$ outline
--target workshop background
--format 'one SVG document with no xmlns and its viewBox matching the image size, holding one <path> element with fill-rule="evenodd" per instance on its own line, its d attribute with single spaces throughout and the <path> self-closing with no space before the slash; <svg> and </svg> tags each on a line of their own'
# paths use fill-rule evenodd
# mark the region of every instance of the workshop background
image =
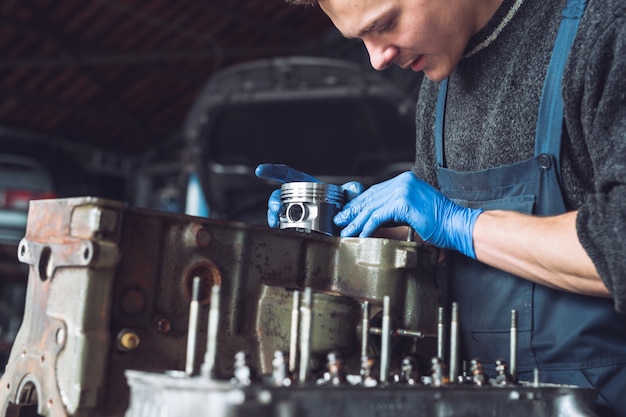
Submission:
<svg viewBox="0 0 626 417">
<path fill-rule="evenodd" d="M 260 162 L 283 162 L 330 180 L 359 179 L 366 183 L 382 180 L 410 166 L 414 157 L 414 107 L 421 75 L 393 68 L 380 73 L 372 70 L 364 47 L 359 41 L 344 39 L 332 26 L 327 17 L 313 7 L 290 7 L 281 0 L 259 1 L 229 0 L 3 0 L 0 4 L 0 375 L 21 321 L 28 266 L 17 262 L 17 246 L 24 233 L 28 201 L 33 198 L 95 196 L 124 201 L 129 204 L 166 211 L 190 212 L 187 201 L 190 179 L 197 178 L 208 202 L 209 216 L 249 222 L 262 222 L 268 190 L 275 186 L 254 178 L 253 169 Z"/>
</svg>

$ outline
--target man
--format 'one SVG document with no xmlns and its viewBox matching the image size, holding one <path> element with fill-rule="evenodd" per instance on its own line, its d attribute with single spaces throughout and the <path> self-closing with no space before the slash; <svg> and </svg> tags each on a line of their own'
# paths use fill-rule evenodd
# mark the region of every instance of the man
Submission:
<svg viewBox="0 0 626 417">
<path fill-rule="evenodd" d="M 446 250 L 452 300 L 459 302 L 463 343 L 467 359 L 476 356 L 492 364 L 506 342 L 511 308 L 518 311 L 520 342 L 518 372 L 521 379 L 530 380 L 533 368 L 539 368 L 541 381 L 599 387 L 598 409 L 601 415 L 626 415 L 626 318 L 617 312 L 626 312 L 626 210 L 622 202 L 626 201 L 626 4 L 620 0 L 557 0 L 319 0 L 318 4 L 344 36 L 363 40 L 374 68 L 381 70 L 393 64 L 426 74 L 418 99 L 415 170 L 374 186 L 353 198 L 335 218 L 343 236 L 371 236 L 378 227 L 391 223 L 409 224 L 424 241 Z M 259 166 L 258 176 L 284 180 L 275 167 Z M 269 203 L 268 219 L 273 223 L 278 209 L 275 193 Z M 311 3 L 311 0 L 296 0 L 292 3 Z"/>
</svg>

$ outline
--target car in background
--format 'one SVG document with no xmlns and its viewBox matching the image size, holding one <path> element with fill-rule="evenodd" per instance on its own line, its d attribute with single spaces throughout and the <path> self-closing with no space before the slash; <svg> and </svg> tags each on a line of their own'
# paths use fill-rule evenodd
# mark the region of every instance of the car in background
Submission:
<svg viewBox="0 0 626 417">
<path fill-rule="evenodd" d="M 24 156 L 8 154 L 0 154 L 0 245 L 17 245 L 25 234 L 29 204 L 30 200 L 56 198 L 51 173 L 35 159 Z"/>
<path fill-rule="evenodd" d="M 282 163 L 312 175 L 324 182 L 342 184 L 348 181 L 358 181 L 367 187 L 411 169 L 415 156 L 415 97 L 368 65 L 341 59 L 305 56 L 287 56 L 251 61 L 222 69 L 211 76 L 189 111 L 182 132 L 185 147 L 181 164 L 188 178 L 185 196 L 181 200 L 186 213 L 232 221 L 242 221 L 250 224 L 267 225 L 267 198 L 277 186 L 277 182 L 261 180 L 254 175 L 256 165 L 267 162 Z M 415 73 L 406 72 L 416 85 Z"/>
</svg>

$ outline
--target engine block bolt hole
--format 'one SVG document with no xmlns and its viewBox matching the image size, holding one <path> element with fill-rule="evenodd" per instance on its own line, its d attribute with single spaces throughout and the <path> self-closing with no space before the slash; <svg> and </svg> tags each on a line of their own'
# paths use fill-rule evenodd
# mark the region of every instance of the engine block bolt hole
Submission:
<svg viewBox="0 0 626 417">
<path fill-rule="evenodd" d="M 42 251 L 39 259 L 38 268 L 39 277 L 41 281 L 45 281 L 52 275 L 53 271 L 53 265 L 52 252 L 49 247 L 45 247 Z"/>
<path fill-rule="evenodd" d="M 221 275 L 219 269 L 215 265 L 208 263 L 203 263 L 192 268 L 185 278 L 183 291 L 186 298 L 191 302 L 193 289 L 193 281 L 195 277 L 200 277 L 200 285 L 198 297 L 198 300 L 201 305 L 206 305 L 210 304 L 211 288 L 215 285 L 221 286 Z"/>
</svg>

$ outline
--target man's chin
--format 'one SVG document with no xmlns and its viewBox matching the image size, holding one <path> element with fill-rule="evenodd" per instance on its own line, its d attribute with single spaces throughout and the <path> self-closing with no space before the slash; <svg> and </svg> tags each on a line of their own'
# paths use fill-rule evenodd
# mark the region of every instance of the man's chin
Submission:
<svg viewBox="0 0 626 417">
<path fill-rule="evenodd" d="M 424 75 L 430 80 L 434 82 L 440 82 L 447 78 L 450 74 L 450 72 L 445 71 L 445 72 L 441 70 L 436 68 L 434 69 L 429 69 L 425 68 L 423 71 Z"/>
</svg>

